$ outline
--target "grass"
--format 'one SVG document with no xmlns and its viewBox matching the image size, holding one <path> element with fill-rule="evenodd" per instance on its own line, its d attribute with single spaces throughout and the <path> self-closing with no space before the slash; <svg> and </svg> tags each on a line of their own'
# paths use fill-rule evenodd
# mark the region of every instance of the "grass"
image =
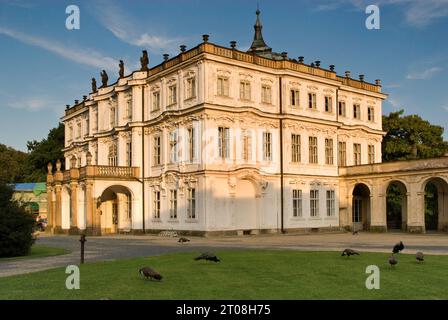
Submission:
<svg viewBox="0 0 448 320">
<path fill-rule="evenodd" d="M 448 278 L 446 272 L 448 265 L 448 256 L 427 256 L 424 263 L 417 263 L 413 255 L 399 254 L 399 264 L 393 268 L 387 264 L 388 253 L 363 253 L 359 256 L 346 258 L 335 252 L 265 251 L 253 251 L 225 251 L 216 253 L 223 261 L 219 263 L 192 260 L 196 253 L 176 253 L 144 258 L 85 264 L 80 267 L 80 290 L 66 290 L 65 285 L 66 276 L 64 267 L 25 275 L 0 278 L 0 299 L 99 299 L 103 298 L 116 299 L 448 299 Z M 381 275 L 380 290 L 369 290 L 365 288 L 365 281 L 368 276 L 365 272 L 367 265 L 377 265 L 380 269 Z M 138 275 L 138 268 L 148 265 L 160 272 L 165 277 L 161 282 L 145 280 Z"/>
<path fill-rule="evenodd" d="M 36 258 L 46 257 L 53 256 L 61 255 L 70 253 L 70 251 L 62 248 L 52 247 L 43 246 L 37 245 L 33 245 L 30 250 L 29 254 L 25 256 L 12 257 L 8 257 L 0 258 L 0 262 L 7 261 L 11 261 L 23 259 Z"/>
</svg>

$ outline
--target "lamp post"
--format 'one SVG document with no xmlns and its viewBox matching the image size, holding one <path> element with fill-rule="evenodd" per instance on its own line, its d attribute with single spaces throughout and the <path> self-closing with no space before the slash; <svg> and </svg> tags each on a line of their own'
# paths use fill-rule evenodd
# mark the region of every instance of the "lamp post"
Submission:
<svg viewBox="0 0 448 320">
<path fill-rule="evenodd" d="M 80 241 L 81 245 L 81 264 L 85 263 L 84 262 L 84 250 L 85 242 L 87 241 L 86 238 L 85 234 L 82 234 L 79 241 Z"/>
</svg>

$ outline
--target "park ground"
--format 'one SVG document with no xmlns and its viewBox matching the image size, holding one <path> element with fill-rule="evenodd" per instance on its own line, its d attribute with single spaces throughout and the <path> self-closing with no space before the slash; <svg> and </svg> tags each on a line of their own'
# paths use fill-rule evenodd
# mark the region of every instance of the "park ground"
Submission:
<svg viewBox="0 0 448 320">
<path fill-rule="evenodd" d="M 33 259 L 19 259 L 0 261 L 0 299 L 233 299 L 448 299 L 446 271 L 448 267 L 448 235 L 439 233 L 420 235 L 401 233 L 388 233 L 384 234 L 362 233 L 355 235 L 349 233 L 329 234 L 287 235 L 266 235 L 235 237 L 201 238 L 191 237 L 191 242 L 183 245 L 177 243 L 177 238 L 164 238 L 153 235 L 96 237 L 86 238 L 86 263 L 80 267 L 81 290 L 67 290 L 65 286 L 65 266 L 79 263 L 79 238 L 70 236 L 40 236 L 36 244 L 40 246 L 61 248 L 72 252 L 67 254 Z M 366 290 L 365 283 L 368 276 L 365 269 L 369 265 L 377 265 L 380 270 L 380 290 Z M 138 269 L 146 265 L 152 266 L 165 277 L 161 282 L 147 281 L 139 276 Z M 406 247 L 396 267 L 392 268 L 387 263 L 392 246 L 401 239 Z M 203 251 L 213 251 L 223 259 L 220 263 L 194 261 L 193 257 Z M 359 250 L 362 255 L 348 258 L 341 257 L 339 252 L 347 247 Z M 427 257 L 424 263 L 415 262 L 415 251 L 423 251 Z"/>
</svg>

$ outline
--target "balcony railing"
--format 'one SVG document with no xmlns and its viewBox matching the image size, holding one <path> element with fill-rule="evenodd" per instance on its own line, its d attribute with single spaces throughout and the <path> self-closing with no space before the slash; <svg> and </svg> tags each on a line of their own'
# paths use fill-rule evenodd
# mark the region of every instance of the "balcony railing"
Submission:
<svg viewBox="0 0 448 320">
<path fill-rule="evenodd" d="M 115 166 L 92 166 L 87 166 L 76 169 L 68 170 L 63 173 L 63 179 L 66 181 L 76 179 L 95 178 L 106 178 L 129 179 L 134 179 L 139 178 L 139 167 Z"/>
</svg>

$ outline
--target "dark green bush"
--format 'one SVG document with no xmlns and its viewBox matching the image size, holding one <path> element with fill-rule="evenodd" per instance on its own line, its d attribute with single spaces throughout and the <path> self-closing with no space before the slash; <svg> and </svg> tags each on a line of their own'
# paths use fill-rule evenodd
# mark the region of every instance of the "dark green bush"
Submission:
<svg viewBox="0 0 448 320">
<path fill-rule="evenodd" d="M 0 181 L 0 257 L 7 257 L 20 256 L 28 254 L 31 247 L 35 240 L 33 234 L 36 223 L 32 215 L 27 212 L 15 202 L 11 200 L 12 198 L 13 190 L 3 182 Z"/>
</svg>

